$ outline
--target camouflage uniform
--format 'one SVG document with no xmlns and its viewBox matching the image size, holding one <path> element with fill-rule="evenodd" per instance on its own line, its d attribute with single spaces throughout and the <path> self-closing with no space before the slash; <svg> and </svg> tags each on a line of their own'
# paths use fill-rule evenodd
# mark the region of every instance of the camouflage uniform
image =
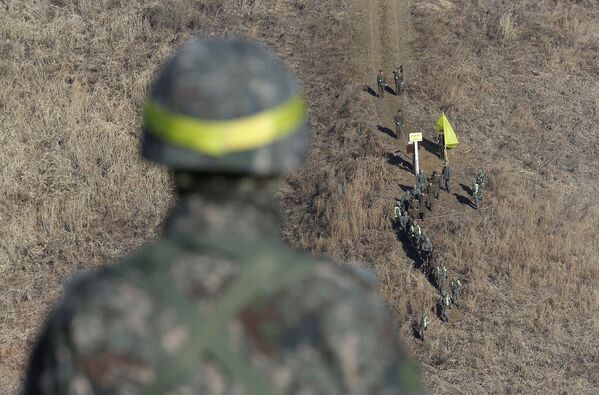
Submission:
<svg viewBox="0 0 599 395">
<path fill-rule="evenodd" d="M 302 147 L 307 147 L 306 128 L 298 124 L 295 132 L 271 143 L 243 151 L 234 150 L 220 155 L 206 155 L 215 145 L 183 146 L 180 139 L 153 129 L 165 124 L 151 117 L 168 115 L 146 112 L 146 123 L 144 156 L 173 167 L 180 200 L 166 224 L 163 239 L 145 247 L 116 264 L 74 281 L 49 319 L 33 353 L 26 380 L 25 394 L 280 394 L 365 393 L 388 394 L 421 392 L 420 380 L 396 343 L 397 333 L 387 309 L 377 295 L 373 279 L 349 267 L 296 252 L 278 242 L 279 220 L 273 197 L 274 174 L 296 166 L 303 160 Z M 289 78 L 273 56 L 260 46 L 244 42 L 219 40 L 187 44 L 164 69 L 150 98 L 173 108 L 196 102 L 205 91 L 207 103 L 186 114 L 199 117 L 197 113 L 210 108 L 215 112 L 240 111 L 229 118 L 248 116 L 242 109 L 262 110 L 260 106 L 296 93 L 284 87 Z M 210 90 L 215 73 L 228 79 L 238 95 L 223 94 L 219 100 Z M 239 100 L 239 95 L 246 95 L 240 106 L 218 106 L 218 102 Z M 238 83 L 243 80 L 252 82 L 247 86 Z M 251 95 L 252 86 L 261 87 Z M 227 147 L 226 140 L 216 148 Z M 270 92 L 267 98 L 259 92 Z"/>
<path fill-rule="evenodd" d="M 396 202 L 396 204 L 393 210 L 393 222 L 396 226 L 397 224 L 399 219 L 402 215 L 402 210 L 400 204 L 400 202 Z"/>
<path fill-rule="evenodd" d="M 409 209 L 409 213 L 410 217 L 414 219 L 417 217 L 417 213 L 419 210 L 419 205 L 418 194 L 416 195 L 412 195 L 412 196 L 409 203 L 410 205 Z"/>
<path fill-rule="evenodd" d="M 472 188 L 472 192 L 475 202 L 475 207 L 476 209 L 480 208 L 482 199 L 482 189 L 479 185 L 479 184 L 475 182 Z"/>
<path fill-rule="evenodd" d="M 383 98 L 384 96 L 384 91 L 387 84 L 382 70 L 379 70 L 379 74 L 377 76 L 378 98 Z"/>
<path fill-rule="evenodd" d="M 450 286 L 452 294 L 452 298 L 455 303 L 457 303 L 459 299 L 461 292 L 463 286 L 462 285 L 461 281 L 459 279 L 455 279 L 451 281 Z"/>
<path fill-rule="evenodd" d="M 407 229 L 407 225 L 410 219 L 406 211 L 402 211 L 402 215 L 399 218 L 399 222 L 400 228 L 403 232 L 404 231 Z"/>
<path fill-rule="evenodd" d="M 429 318 L 427 315 L 423 315 L 420 320 L 418 328 L 418 336 L 423 342 L 425 339 L 425 332 L 430 322 Z"/>
<path fill-rule="evenodd" d="M 444 282 L 447 277 L 447 271 L 444 265 L 440 265 L 436 267 L 435 272 L 435 280 L 439 291 L 442 291 L 444 287 Z"/>
<path fill-rule="evenodd" d="M 423 260 L 428 263 L 428 258 L 433 249 L 432 244 L 429 237 L 424 235 L 424 239 L 422 241 L 420 245 L 420 249 L 422 254 Z"/>
<path fill-rule="evenodd" d="M 443 321 L 448 322 L 447 309 L 451 308 L 452 302 L 452 300 L 450 296 L 443 293 L 439 298 L 438 303 L 438 308 L 439 316 Z"/>
<path fill-rule="evenodd" d="M 445 189 L 449 194 L 451 192 L 450 187 L 450 179 L 452 175 L 452 173 L 451 169 L 447 163 L 445 163 L 445 164 L 442 171 L 443 180 Z"/>
<path fill-rule="evenodd" d="M 480 169 L 477 175 L 476 182 L 481 188 L 484 191 L 485 186 L 486 182 L 486 177 L 485 173 L 481 170 Z"/>
</svg>

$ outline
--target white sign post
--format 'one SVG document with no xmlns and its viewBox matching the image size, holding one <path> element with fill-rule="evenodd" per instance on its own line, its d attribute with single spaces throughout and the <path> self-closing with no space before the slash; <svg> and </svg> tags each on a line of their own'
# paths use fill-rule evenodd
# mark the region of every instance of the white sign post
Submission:
<svg viewBox="0 0 599 395">
<path fill-rule="evenodd" d="M 409 143 L 414 145 L 413 146 L 414 150 L 413 163 L 414 174 L 417 175 L 419 174 L 419 147 L 418 143 L 422 141 L 422 133 L 410 133 L 409 136 Z"/>
</svg>

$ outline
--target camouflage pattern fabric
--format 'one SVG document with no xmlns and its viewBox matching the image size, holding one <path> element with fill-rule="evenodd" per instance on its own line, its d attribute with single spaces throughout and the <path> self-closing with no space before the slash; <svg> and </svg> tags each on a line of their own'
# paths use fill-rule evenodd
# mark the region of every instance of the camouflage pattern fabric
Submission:
<svg viewBox="0 0 599 395">
<path fill-rule="evenodd" d="M 419 375 L 397 343 L 397 333 L 386 307 L 377 295 L 373 280 L 350 268 L 295 252 L 277 242 L 278 226 L 273 202 L 251 186 L 258 181 L 242 182 L 235 188 L 223 180 L 220 187 L 203 185 L 201 189 L 220 190 L 210 195 L 189 192 L 176 207 L 166 226 L 166 239 L 145 247 L 117 264 L 73 282 L 49 320 L 32 357 L 26 383 L 26 394 L 350 394 L 399 394 L 422 393 Z"/>
</svg>

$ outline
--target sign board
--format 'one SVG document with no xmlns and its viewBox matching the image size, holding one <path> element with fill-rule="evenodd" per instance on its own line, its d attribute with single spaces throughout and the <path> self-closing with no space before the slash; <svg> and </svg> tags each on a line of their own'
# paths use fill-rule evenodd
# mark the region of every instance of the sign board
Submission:
<svg viewBox="0 0 599 395">
<path fill-rule="evenodd" d="M 423 138 L 421 131 L 420 133 L 410 133 L 409 136 L 409 141 L 410 143 L 415 142 L 420 142 L 424 139 Z"/>
</svg>

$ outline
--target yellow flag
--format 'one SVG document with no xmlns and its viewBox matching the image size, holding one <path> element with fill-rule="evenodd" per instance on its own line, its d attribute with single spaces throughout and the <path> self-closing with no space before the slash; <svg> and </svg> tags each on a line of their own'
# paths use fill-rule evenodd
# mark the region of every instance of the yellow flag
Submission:
<svg viewBox="0 0 599 395">
<path fill-rule="evenodd" d="M 450 148 L 454 148 L 458 146 L 459 142 L 455 133 L 451 125 L 446 117 L 444 113 L 442 113 L 435 123 L 437 131 L 444 134 L 444 139 L 445 147 Z"/>
</svg>

